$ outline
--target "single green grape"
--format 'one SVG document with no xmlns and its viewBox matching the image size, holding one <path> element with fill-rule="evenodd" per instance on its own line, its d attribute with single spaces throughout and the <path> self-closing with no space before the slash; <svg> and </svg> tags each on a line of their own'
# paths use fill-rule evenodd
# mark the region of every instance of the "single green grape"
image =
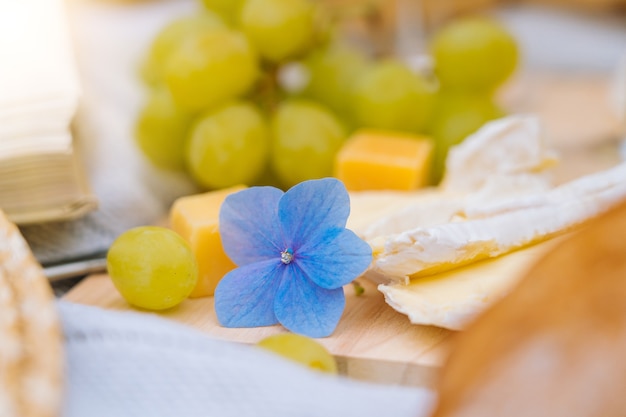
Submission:
<svg viewBox="0 0 626 417">
<path fill-rule="evenodd" d="M 471 17 L 454 21 L 444 27 L 434 36 L 431 47 L 435 63 L 435 70 L 443 89 L 460 90 L 466 90 L 480 92 L 490 92 L 505 81 L 515 70 L 519 58 L 517 45 L 513 36 L 502 26 L 491 19 L 480 17 Z"/>
<path fill-rule="evenodd" d="M 247 0 L 242 8 L 240 24 L 242 29 L 263 58 L 273 62 L 278 62 L 304 53 L 315 40 L 315 10 L 312 2 L 305 0 Z"/>
<path fill-rule="evenodd" d="M 262 348 L 275 353 L 283 357 L 302 364 L 313 369 L 333 374 L 338 374 L 336 361 L 332 355 L 320 344 L 313 339 L 304 336 L 290 333 L 281 334 L 270 336 L 260 341 L 257 345 Z"/>
<path fill-rule="evenodd" d="M 113 243 L 109 249 L 107 256 L 107 264 L 108 272 L 116 288 L 131 305 L 151 310 L 162 310 L 176 306 L 189 296 L 198 281 L 198 269 L 194 254 L 186 241 L 170 229 L 152 226 L 143 226 L 128 230 L 120 235 Z"/>
<path fill-rule="evenodd" d="M 417 132 L 422 131 L 431 113 L 434 96 L 434 87 L 422 76 L 412 71 L 406 66 L 396 60 L 383 60 L 371 66 L 356 80 L 353 97 L 353 113 L 355 121 L 360 127 Z"/>
<path fill-rule="evenodd" d="M 269 130 L 267 124 L 259 110 L 253 104 L 241 101 L 229 104 L 213 112 L 208 113 L 199 119 L 191 131 L 185 154 L 188 168 L 194 179 L 201 185 L 208 188 L 223 188 L 241 184 L 250 184 L 261 175 L 266 165 L 269 152 Z"/>
<path fill-rule="evenodd" d="M 259 177 L 250 185 L 255 186 L 271 186 L 276 188 L 283 189 L 284 187 L 282 183 L 272 169 L 268 160 L 268 163 L 264 169 Z"/>
<path fill-rule="evenodd" d="M 179 18 L 171 22 L 160 31 L 154 39 L 144 60 L 141 67 L 141 74 L 144 81 L 151 85 L 155 85 L 163 82 L 165 70 L 167 66 L 169 59 L 188 37 L 226 27 L 218 16 L 208 11 L 205 12 Z"/>
<path fill-rule="evenodd" d="M 202 2 L 207 9 L 219 15 L 224 21 L 233 26 L 235 26 L 238 24 L 240 12 L 245 0 L 202 0 Z"/>
<path fill-rule="evenodd" d="M 181 47 L 177 49 L 168 62 L 166 70 L 166 82 L 176 103 L 189 111 L 200 111 L 221 105 L 244 93 L 252 86 L 258 75 L 258 61 L 253 49 L 243 34 L 225 29 L 220 29 L 187 38 Z"/>
<path fill-rule="evenodd" d="M 168 90 L 163 88 L 152 90 L 146 103 L 139 113 L 135 127 L 135 137 L 137 145 L 149 161 L 155 166 L 162 169 L 183 171 L 185 167 L 184 154 L 184 146 L 192 120 L 191 115 L 177 107 L 174 103 Z"/>
<path fill-rule="evenodd" d="M 447 154 L 450 147 L 459 144 L 469 135 L 473 133 L 488 121 L 504 116 L 504 112 L 495 104 L 490 96 L 485 94 L 443 92 L 438 95 L 435 106 L 433 117 L 430 124 L 429 131 L 435 141 L 435 149 L 432 168 L 432 181 L 437 184 L 443 176 Z"/>
<path fill-rule="evenodd" d="M 289 100 L 282 103 L 276 111 L 272 120 L 272 150 L 271 165 L 273 170 L 284 186 L 289 187 L 306 180 L 327 177 L 332 175 L 335 155 L 346 139 L 346 132 L 344 127 L 338 119 L 326 108 L 314 102 L 303 100 Z"/>
<path fill-rule="evenodd" d="M 315 50 L 304 59 L 302 63 L 308 71 L 309 79 L 303 93 L 307 97 L 325 104 L 332 110 L 338 114 L 349 115 L 352 103 L 351 99 L 353 92 L 355 81 L 367 68 L 370 63 L 367 57 L 357 49 L 341 44 L 335 43 L 321 49 Z"/>
</svg>

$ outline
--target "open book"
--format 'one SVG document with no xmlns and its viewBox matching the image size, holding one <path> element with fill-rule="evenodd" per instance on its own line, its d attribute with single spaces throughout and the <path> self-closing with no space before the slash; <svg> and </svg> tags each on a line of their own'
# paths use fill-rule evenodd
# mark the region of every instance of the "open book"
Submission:
<svg viewBox="0 0 626 417">
<path fill-rule="evenodd" d="M 74 149 L 70 126 L 78 105 L 80 89 L 71 46 L 63 1 L 58 0 L 0 1 L 0 206 L 12 221 L 19 224 L 36 223 L 77 217 L 97 207 L 97 200 L 89 190 Z"/>
<path fill-rule="evenodd" d="M 11 210 L 11 219 L 19 224 L 21 231 L 49 279 L 60 279 L 103 270 L 107 248 L 122 233 L 132 227 L 149 224 L 160 224 L 166 219 L 171 202 L 177 197 L 197 191 L 191 180 L 183 174 L 162 171 L 150 165 L 135 144 L 133 132 L 136 117 L 145 97 L 144 87 L 137 79 L 138 62 L 157 32 L 174 17 L 191 13 L 201 6 L 196 0 L 152 1 L 130 3 L 83 0 L 28 0 L 10 1 L 0 0 L 0 48 L 9 48 L 7 37 L 2 38 L 6 14 L 24 13 L 35 11 L 36 15 L 27 20 L 29 28 L 21 30 L 20 37 L 33 36 L 42 40 L 41 30 L 33 35 L 27 32 L 43 26 L 43 22 L 32 23 L 34 19 L 56 16 L 51 31 L 59 35 L 56 42 L 46 39 L 37 62 L 38 77 L 57 77 L 45 88 L 31 89 L 29 82 L 21 91 L 28 91 L 31 97 L 42 97 L 35 92 L 48 91 L 64 105 L 52 105 L 52 100 L 46 101 L 48 110 L 39 112 L 37 127 L 44 122 L 57 137 L 48 136 L 48 142 L 40 134 L 38 140 L 17 141 L 24 150 L 26 144 L 36 143 L 36 152 L 23 151 L 33 159 L 35 155 L 42 155 L 43 143 L 53 142 L 54 155 L 74 160 L 73 166 L 62 161 L 55 163 L 46 159 L 46 170 L 42 167 L 26 169 L 40 182 L 28 192 L 28 200 L 11 198 L 12 202 L 22 202 L 46 209 L 47 213 L 32 211 L 28 219 L 24 209 Z M 3 67 L 6 51 L 0 53 L 0 79 L 5 71 Z M 53 172 L 66 177 L 54 183 L 52 178 L 44 178 Z M 9 202 L 2 197 L 4 185 L 0 183 L 0 208 Z M 15 181 L 11 176 L 0 173 L 0 180 Z M 73 145 L 68 127 L 72 118 Z M 81 213 L 95 207 L 97 196 L 97 208 L 79 217 Z M 4 96 L 4 84 L 0 84 L 0 96 Z M 25 45 L 20 45 L 20 50 L 10 49 L 18 55 Z M 0 104 L 0 115 L 7 109 Z M 6 164 L 0 155 L 0 167 Z M 39 45 L 33 41 L 31 51 Z M 58 114 L 52 119 L 53 107 Z M 17 184 L 14 191 L 25 187 Z M 17 35 L 11 34 L 13 44 Z M 49 152 L 43 158 L 51 159 Z M 24 175 L 21 181 L 29 181 Z M 9 142 L 0 138 L 2 144 Z"/>
</svg>

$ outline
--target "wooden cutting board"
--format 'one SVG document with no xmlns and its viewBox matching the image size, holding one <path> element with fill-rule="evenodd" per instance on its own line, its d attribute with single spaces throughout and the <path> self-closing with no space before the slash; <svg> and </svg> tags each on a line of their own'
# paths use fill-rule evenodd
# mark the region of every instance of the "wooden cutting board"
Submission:
<svg viewBox="0 0 626 417">
<path fill-rule="evenodd" d="M 446 357 L 452 332 L 441 328 L 412 325 L 406 317 L 388 306 L 374 284 L 365 280 L 359 280 L 366 291 L 358 297 L 352 285 L 345 286 L 346 310 L 332 337 L 317 339 L 336 356 L 341 373 L 358 379 L 385 383 L 432 387 L 439 369 Z M 118 293 L 107 275 L 95 275 L 84 279 L 63 298 L 68 301 L 96 306 L 112 310 L 140 312 L 144 314 L 153 314 L 191 326 L 216 338 L 245 343 L 254 343 L 267 336 L 286 331 L 280 326 L 245 329 L 230 329 L 219 326 L 214 309 L 212 297 L 189 299 L 173 309 L 157 313 L 132 308 Z"/>
<path fill-rule="evenodd" d="M 386 302 L 374 283 L 360 277 L 358 281 L 365 289 L 363 295 L 357 295 L 354 287 L 350 284 L 343 289 L 346 295 L 346 308 L 337 328 L 331 337 L 318 339 L 337 359 L 340 370 L 343 374 L 359 379 L 377 382 L 417 386 L 433 387 L 441 367 L 446 359 L 452 343 L 454 332 L 436 327 L 411 324 L 406 316 L 395 311 Z M 64 298 L 69 301 L 120 311 L 135 311 L 144 314 L 154 314 L 198 329 L 213 337 L 230 341 L 253 344 L 267 336 L 286 331 L 280 326 L 244 329 L 231 329 L 220 326 L 215 314 L 213 297 L 189 299 L 173 309 L 158 313 L 133 308 L 121 297 L 106 274 L 88 277 L 70 291 Z M 453 286 L 471 298 L 476 298 L 475 291 L 484 292 L 483 309 L 495 301 L 520 279 L 531 264 L 544 255 L 550 241 L 500 258 L 484 261 L 444 274 L 447 284 L 443 287 Z M 493 288 L 485 279 L 485 275 L 501 283 Z M 444 303 L 440 305 L 441 310 L 447 309 L 444 296 Z M 456 299 L 463 299 L 463 295 L 457 294 Z"/>
</svg>

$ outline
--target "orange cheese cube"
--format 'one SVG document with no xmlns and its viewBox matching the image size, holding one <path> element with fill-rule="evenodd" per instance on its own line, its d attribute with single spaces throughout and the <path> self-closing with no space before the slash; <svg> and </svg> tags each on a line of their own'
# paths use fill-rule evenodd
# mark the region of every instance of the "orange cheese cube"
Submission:
<svg viewBox="0 0 626 417">
<path fill-rule="evenodd" d="M 231 188 L 189 196 L 182 197 L 175 201 L 170 212 L 170 222 L 172 229 L 182 236 L 190 245 L 195 255 L 198 265 L 198 283 L 189 297 L 200 297 L 213 295 L 217 284 L 225 274 L 236 267 L 224 252 L 219 231 L 219 212 L 224 199 L 230 194 L 242 190 L 245 186 L 237 186 Z"/>
<path fill-rule="evenodd" d="M 336 156 L 335 165 L 335 177 L 342 181 L 349 191 L 374 190 L 398 190 L 409 191 L 425 186 L 428 182 L 434 144 L 428 137 L 396 132 L 370 131 L 361 131 L 356 133 L 345 143 Z"/>
</svg>

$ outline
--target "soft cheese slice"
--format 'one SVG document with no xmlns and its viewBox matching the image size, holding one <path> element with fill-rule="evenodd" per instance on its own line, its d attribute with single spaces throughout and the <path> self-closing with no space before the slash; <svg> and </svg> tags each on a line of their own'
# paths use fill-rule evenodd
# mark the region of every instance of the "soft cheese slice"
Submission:
<svg viewBox="0 0 626 417">
<path fill-rule="evenodd" d="M 586 177 L 549 191 L 545 204 L 525 208 L 489 217 L 459 222 L 454 222 L 431 227 L 420 227 L 392 236 L 369 241 L 374 251 L 373 271 L 391 280 L 407 283 L 411 277 L 420 277 L 455 268 L 461 265 L 487 258 L 495 257 L 516 249 L 544 240 L 567 231 L 586 220 L 603 212 L 620 200 L 626 197 L 626 163 L 611 169 L 594 175 L 592 182 Z M 589 193 L 589 183 L 597 184 L 593 193 Z M 568 197 L 561 201 L 562 196 Z"/>
<path fill-rule="evenodd" d="M 387 191 L 353 191 L 349 192 L 350 202 L 350 213 L 347 223 L 347 227 L 363 238 L 366 230 L 379 219 L 388 217 L 399 211 L 415 203 L 438 198 L 439 194 L 435 189 L 426 189 L 421 192 Z"/>
<path fill-rule="evenodd" d="M 418 192 L 376 191 L 350 192 L 350 198 L 351 210 L 347 226 L 362 238 L 368 240 L 383 235 L 398 233 L 417 226 L 429 226 L 449 222 L 452 216 L 459 212 L 463 205 L 463 197 L 447 195 L 435 188 L 427 188 Z"/>
<path fill-rule="evenodd" d="M 411 281 L 409 285 L 400 284 L 386 285 L 379 285 L 379 290 L 384 294 L 386 302 L 397 311 L 406 315 L 413 324 L 436 326 L 454 330 L 461 330 L 490 305 L 505 295 L 523 277 L 526 270 L 560 241 L 560 237 L 494 259 L 486 260 L 453 270 Z"/>
<path fill-rule="evenodd" d="M 547 192 L 531 193 L 521 198 L 506 198 L 496 201 L 483 202 L 473 201 L 469 203 L 458 214 L 469 219 L 489 217 L 499 214 L 536 207 L 543 207 L 561 203 L 561 202 L 579 198 L 582 194 L 589 197 L 622 186 L 626 180 L 626 164 L 621 164 L 611 169 L 588 175 L 555 188 Z"/>
<path fill-rule="evenodd" d="M 462 143 L 450 149 L 449 153 L 446 159 L 446 171 L 441 187 L 448 192 L 461 192 L 465 193 L 479 190 L 493 180 L 500 181 L 504 178 L 541 172 L 557 163 L 556 155 L 546 147 L 539 120 L 534 116 L 518 116 L 507 117 L 486 124 L 475 133 L 466 138 Z"/>
</svg>

